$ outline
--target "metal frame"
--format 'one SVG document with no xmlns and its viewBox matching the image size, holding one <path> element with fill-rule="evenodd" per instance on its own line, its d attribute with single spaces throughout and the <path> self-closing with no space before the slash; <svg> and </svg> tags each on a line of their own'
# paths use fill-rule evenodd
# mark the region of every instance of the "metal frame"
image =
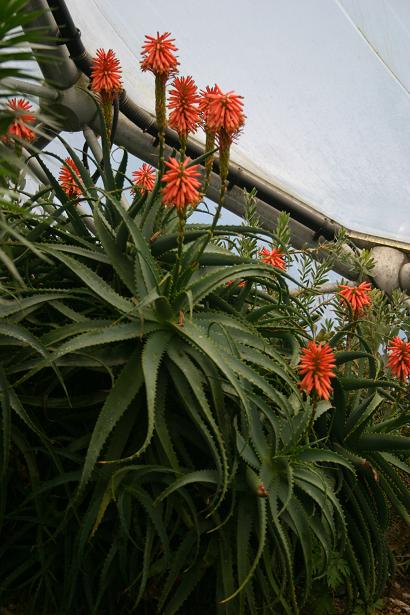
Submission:
<svg viewBox="0 0 410 615">
<path fill-rule="evenodd" d="M 41 106 L 49 107 L 63 117 L 62 129 L 75 132 L 82 130 L 91 150 L 96 157 L 100 147 L 94 133 L 99 133 L 99 125 L 92 102 L 86 92 L 92 59 L 83 44 L 80 32 L 74 23 L 64 0 L 29 0 L 26 10 L 43 11 L 32 23 L 30 27 L 42 27 L 47 33 L 50 61 L 37 60 L 47 84 L 32 92 L 39 96 Z M 225 201 L 225 207 L 237 215 L 243 215 L 243 188 L 250 190 L 255 187 L 258 193 L 257 208 L 262 224 L 265 228 L 274 229 L 280 211 L 290 212 L 291 243 L 296 247 L 315 247 L 324 240 L 334 238 L 342 226 L 292 195 L 265 181 L 232 162 L 229 171 L 229 187 Z M 354 231 L 347 229 L 347 237 L 359 248 L 370 248 L 377 265 L 372 276 L 377 286 L 389 293 L 395 288 L 410 290 L 410 246 L 405 243 Z M 123 90 L 119 102 L 120 112 L 114 142 L 139 158 L 156 166 L 157 160 L 156 136 L 157 131 L 155 118 L 135 104 Z M 213 172 L 207 196 L 217 202 L 219 191 L 219 176 Z M 169 155 L 174 147 L 178 147 L 178 136 L 173 130 L 167 130 L 166 137 L 167 148 L 165 154 Z M 192 140 L 188 143 L 188 153 L 192 158 L 203 154 L 203 146 Z M 355 280 L 356 275 L 340 262 L 335 269 L 345 277 Z M 44 44 L 40 55 L 44 58 Z"/>
</svg>

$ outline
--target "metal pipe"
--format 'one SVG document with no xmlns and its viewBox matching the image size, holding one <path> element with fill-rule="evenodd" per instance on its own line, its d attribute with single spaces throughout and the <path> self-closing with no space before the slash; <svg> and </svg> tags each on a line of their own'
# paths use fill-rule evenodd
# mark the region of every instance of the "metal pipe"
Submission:
<svg viewBox="0 0 410 615">
<path fill-rule="evenodd" d="M 28 0 L 24 8 L 27 13 L 41 11 L 24 29 L 30 33 L 37 29 L 41 31 L 47 32 L 46 41 L 40 44 L 32 43 L 32 49 L 45 80 L 58 89 L 67 89 L 76 83 L 79 77 L 79 71 L 75 64 L 70 58 L 66 46 L 61 44 L 60 31 L 56 23 L 46 0 Z"/>
<path fill-rule="evenodd" d="M 45 185 L 49 185 L 49 181 L 46 174 L 44 172 L 38 161 L 30 156 L 30 154 L 25 150 L 23 150 L 23 155 L 25 159 L 26 164 L 28 168 L 31 172 L 34 178 L 38 180 L 41 183 Z"/>
<path fill-rule="evenodd" d="M 32 83 L 16 78 L 10 77 L 2 80 L 1 85 L 8 90 L 31 95 L 44 99 L 51 102 L 58 100 L 59 96 L 59 92 L 55 89 L 47 85 L 43 84 Z"/>
<path fill-rule="evenodd" d="M 56 23 L 59 29 L 59 35 L 64 42 L 72 59 L 78 68 L 90 78 L 91 72 L 91 65 L 92 59 L 82 43 L 80 30 L 75 25 L 68 9 L 65 3 L 58 0 L 46 0 L 51 10 Z"/>
<path fill-rule="evenodd" d="M 245 188 L 250 191 L 255 188 L 261 201 L 281 211 L 286 211 L 291 214 L 294 219 L 315 231 L 318 236 L 322 235 L 327 239 L 333 239 L 341 228 L 339 224 L 315 210 L 304 202 L 279 188 L 254 175 L 239 165 L 232 161 L 229 166 L 228 182 L 240 188 Z M 123 90 L 120 99 L 120 109 L 124 115 L 145 132 L 156 137 L 158 131 L 155 118 L 144 110 L 139 108 L 127 95 Z M 191 139 L 187 146 L 187 153 L 192 159 L 204 154 L 204 146 Z M 179 139 L 176 132 L 168 128 L 166 132 L 166 143 L 172 148 L 180 149 Z M 214 168 L 218 169 L 218 163 L 216 159 Z"/>
</svg>

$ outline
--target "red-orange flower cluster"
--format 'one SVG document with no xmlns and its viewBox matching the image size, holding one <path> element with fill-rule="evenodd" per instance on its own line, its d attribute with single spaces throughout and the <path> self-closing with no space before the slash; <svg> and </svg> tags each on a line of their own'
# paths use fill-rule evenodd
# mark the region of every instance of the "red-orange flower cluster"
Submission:
<svg viewBox="0 0 410 615">
<path fill-rule="evenodd" d="M 388 350 L 390 352 L 387 365 L 391 369 L 392 373 L 405 382 L 410 374 L 410 342 L 406 342 L 396 335 L 390 343 Z"/>
<path fill-rule="evenodd" d="M 188 166 L 191 161 L 188 156 L 184 161 L 180 161 L 175 158 L 170 158 L 165 164 L 168 169 L 163 176 L 162 179 L 165 185 L 162 191 L 163 202 L 166 206 L 170 207 L 174 206 L 183 211 L 189 205 L 195 206 L 199 201 L 201 196 L 198 190 L 201 182 L 197 179 L 200 177 L 199 164 Z"/>
<path fill-rule="evenodd" d="M 27 100 L 20 98 L 19 99 L 13 98 L 6 103 L 9 109 L 16 113 L 16 117 L 11 123 L 8 128 L 8 136 L 16 137 L 29 142 L 35 138 L 35 134 L 29 126 L 29 124 L 34 122 L 36 118 L 34 114 L 30 112 L 32 107 L 32 106 Z"/>
<path fill-rule="evenodd" d="M 153 190 L 155 183 L 156 176 L 156 172 L 154 168 L 148 164 L 144 163 L 138 170 L 134 171 L 132 175 L 134 183 L 136 187 L 140 188 L 142 194 L 148 191 L 149 192 Z"/>
<path fill-rule="evenodd" d="M 243 112 L 243 97 L 232 91 L 224 94 L 217 84 L 212 88 L 208 87 L 201 92 L 202 98 L 200 102 L 200 108 L 206 135 L 206 151 L 213 149 L 216 138 L 218 143 L 220 152 L 219 160 L 220 164 L 219 174 L 224 185 L 229 174 L 229 166 L 230 146 L 239 133 L 245 122 L 245 116 Z M 206 180 L 207 182 L 212 168 L 212 157 L 209 158 L 206 164 L 207 173 Z"/>
<path fill-rule="evenodd" d="M 366 282 L 363 282 L 355 287 L 344 285 L 339 285 L 339 296 L 341 300 L 348 303 L 351 307 L 355 315 L 358 315 L 367 306 L 371 305 L 371 298 L 369 294 L 372 288 L 370 283 Z"/>
<path fill-rule="evenodd" d="M 333 370 L 335 366 L 335 356 L 329 344 L 316 343 L 312 341 L 309 341 L 306 348 L 302 349 L 299 367 L 300 374 L 304 377 L 298 385 L 309 394 L 310 394 L 314 388 L 319 398 L 328 400 L 332 389 L 330 379 L 335 377 Z"/>
<path fill-rule="evenodd" d="M 286 270 L 286 263 L 284 254 L 280 250 L 276 248 L 272 248 L 272 250 L 268 250 L 265 246 L 264 248 L 258 252 L 262 256 L 261 261 L 267 264 L 269 264 L 281 270 Z"/>
<path fill-rule="evenodd" d="M 199 106 L 202 120 L 205 131 L 213 131 L 209 128 L 208 119 L 208 113 L 210 104 L 214 97 L 214 96 L 222 93 L 218 85 L 216 84 L 212 87 L 206 86 L 205 90 L 201 90 L 200 95 Z"/>
<path fill-rule="evenodd" d="M 178 132 L 181 139 L 186 139 L 189 132 L 194 132 L 198 126 L 200 118 L 198 105 L 200 98 L 198 94 L 197 87 L 191 76 L 186 77 L 176 77 L 172 84 L 174 89 L 170 90 L 168 108 L 172 110 L 169 117 L 169 126 Z"/>
<path fill-rule="evenodd" d="M 146 35 L 141 54 L 143 58 L 140 63 L 141 67 L 143 71 L 150 71 L 156 75 L 169 75 L 177 70 L 178 61 L 173 52 L 177 51 L 177 47 L 173 44 L 175 39 L 171 39 L 169 31 L 162 34 L 157 33 L 156 37 Z"/>
<path fill-rule="evenodd" d="M 108 95 L 111 97 L 122 90 L 121 72 L 122 72 L 119 60 L 116 57 L 114 51 L 110 48 L 107 52 L 103 49 L 97 49 L 96 56 L 93 60 L 91 71 L 91 87 L 93 91 L 98 92 L 103 95 Z"/>
<path fill-rule="evenodd" d="M 243 97 L 232 91 L 224 93 L 220 90 L 219 86 L 215 86 L 216 90 L 213 92 L 209 89 L 205 96 L 205 100 L 204 104 L 206 112 L 206 121 L 208 129 L 212 131 L 218 132 L 222 130 L 233 139 L 238 133 L 244 124 L 245 118 L 243 111 Z"/>
<path fill-rule="evenodd" d="M 72 158 L 68 157 L 65 160 L 65 164 L 61 168 L 59 174 L 59 181 L 62 188 L 68 197 L 71 198 L 78 196 L 82 194 L 82 190 L 80 186 L 78 181 L 76 181 L 76 177 L 80 180 L 80 174 L 78 169 L 75 163 Z"/>
</svg>

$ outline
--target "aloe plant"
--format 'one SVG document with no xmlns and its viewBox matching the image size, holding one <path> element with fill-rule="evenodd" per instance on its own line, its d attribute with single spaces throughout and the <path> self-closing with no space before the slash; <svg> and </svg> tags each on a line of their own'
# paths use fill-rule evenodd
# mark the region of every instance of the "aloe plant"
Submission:
<svg viewBox="0 0 410 615">
<path fill-rule="evenodd" d="M 399 473 L 409 472 L 405 460 L 410 444 L 401 431 L 410 421 L 404 390 L 385 373 L 381 359 L 357 323 L 341 323 L 336 332 L 324 332 L 335 351 L 337 371 L 332 399 L 319 401 L 300 390 L 298 367 L 300 349 L 318 328 L 312 303 L 299 301 L 288 284 L 301 284 L 286 273 L 257 259 L 258 243 L 266 240 L 288 250 L 286 220 L 282 215 L 276 234 L 259 227 L 250 195 L 245 225 L 195 224 L 162 205 L 162 175 L 151 193 L 135 191 L 127 208 L 125 195 L 131 184 L 127 177 L 127 151 L 118 165 L 112 165 L 109 137 L 101 120 L 103 159 L 86 164 L 66 142 L 66 149 L 79 174 L 71 172 L 81 191 L 69 198 L 41 155 L 33 151 L 50 183 L 29 196 L 21 191 L 5 197 L 0 216 L 0 248 L 4 256 L 0 273 L 0 396 L 2 417 L 0 530 L 3 556 L 0 562 L 0 604 L 23 603 L 26 613 L 155 613 L 294 614 L 311 611 L 317 592 L 339 591 L 346 600 L 346 613 L 360 599 L 367 609 L 381 596 L 394 564 L 386 540 L 390 504 L 407 520 L 409 497 Z M 192 164 L 207 162 L 209 151 Z M 92 176 L 88 167 L 94 165 L 100 179 Z"/>
<path fill-rule="evenodd" d="M 105 192 L 99 193 L 75 152 L 70 150 L 83 179 L 96 231 L 92 236 L 46 166 L 41 162 L 67 215 L 66 222 L 51 223 L 34 214 L 16 217 L 16 226 L 29 225 L 24 245 L 11 241 L 10 256 L 31 283 L 23 288 L 15 278 L 8 289 L 16 297 L 2 301 L 3 332 L 16 351 L 3 356 L 3 408 L 8 417 L 4 443 L 5 473 L 11 453 L 22 448 L 13 439 L 13 410 L 52 461 L 47 478 L 39 489 L 50 497 L 64 486 L 69 510 L 57 529 L 57 536 L 81 514 L 83 526 L 69 560 L 64 586 L 67 609 L 75 608 L 81 564 L 90 549 L 87 540 L 102 533 L 113 502 L 118 507 L 117 532 L 145 546 L 136 582 L 137 603 L 142 599 L 153 570 L 168 580 L 159 599 L 159 609 L 172 613 L 204 575 L 203 555 L 208 552 L 210 570 L 225 554 L 221 543 L 222 527 L 245 523 L 249 533 L 249 495 L 260 519 L 259 549 L 249 571 L 245 558 L 236 573 L 218 588 L 218 599 L 229 599 L 240 587 L 248 584 L 263 554 L 267 528 L 266 501 L 258 499 L 251 468 L 242 449 L 254 430 L 263 434 L 262 420 L 266 413 L 271 438 L 293 416 L 295 404 L 305 407 L 293 373 L 287 362 L 288 350 L 271 346 L 247 317 L 245 295 L 251 298 L 254 317 L 266 303 L 277 310 L 279 297 L 289 296 L 282 278 L 272 268 L 209 244 L 209 227 L 187 225 L 181 264 L 175 276 L 175 251 L 178 241 L 172 216 L 156 241 L 150 241 L 161 206 L 160 200 L 140 199 L 126 213 L 111 187 L 119 185 L 109 166 L 102 174 Z M 57 433 L 37 415 L 46 389 L 51 407 L 62 410 L 51 421 L 59 425 Z M 293 589 L 292 564 L 283 530 L 278 526 L 278 548 L 284 558 L 287 582 Z M 145 531 L 132 539 L 130 510 L 142 506 L 146 513 Z M 69 442 L 71 453 L 66 448 L 72 427 L 67 428 L 74 411 L 83 415 L 85 433 Z M 256 288 L 231 301 L 237 293 L 226 282 L 251 279 Z M 218 228 L 216 236 L 256 236 L 255 228 Z M 175 594 L 176 565 L 180 574 L 191 558 L 196 566 Z M 95 610 L 104 594 L 104 576 L 92 606 Z M 177 556 L 179 542 L 185 534 L 190 537 L 182 556 Z M 46 580 L 54 571 L 55 551 L 44 571 Z M 237 307 L 221 311 L 220 307 L 242 303 L 243 316 L 233 315 Z M 169 536 L 166 519 L 176 524 L 175 536 Z M 125 552 L 114 548 L 112 559 L 125 558 Z M 15 576 L 5 572 L 5 590 Z M 42 205 L 42 194 L 35 196 L 37 205 Z M 262 284 L 272 295 L 257 290 Z M 295 309 L 290 304 L 283 315 Z M 30 485 L 36 495 L 38 485 Z"/>
</svg>

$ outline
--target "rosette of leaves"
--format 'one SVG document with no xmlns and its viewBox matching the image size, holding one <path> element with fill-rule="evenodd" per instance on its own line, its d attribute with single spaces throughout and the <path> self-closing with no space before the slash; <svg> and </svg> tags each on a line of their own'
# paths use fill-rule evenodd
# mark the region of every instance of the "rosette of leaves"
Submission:
<svg viewBox="0 0 410 615">
<path fill-rule="evenodd" d="M 79 169 L 84 202 L 89 205 L 89 219 L 78 212 L 76 199 L 68 199 L 40 155 L 39 161 L 50 183 L 2 218 L 1 246 L 15 266 L 16 276 L 2 270 L 0 306 L 0 377 L 2 420 L 2 470 L 1 515 L 2 547 L 0 601 L 26 597 L 32 612 L 89 613 L 150 611 L 170 615 L 186 610 L 227 613 L 298 613 L 329 568 L 335 553 L 347 559 L 351 573 L 346 586 L 353 598 L 358 592 L 369 602 L 385 583 L 376 576 L 389 570 L 389 553 L 373 529 L 383 527 L 385 496 L 404 504 L 398 483 L 388 491 L 383 481 L 376 495 L 358 451 L 373 450 L 375 458 L 368 462 L 382 474 L 384 460 L 390 470 L 402 462 L 391 454 L 406 450 L 402 438 L 379 433 L 398 428 L 397 418 L 373 426 L 370 421 L 379 404 L 362 394 L 391 384 L 380 379 L 375 360 L 366 348 L 336 355 L 339 365 L 351 365 L 351 375 L 339 374 L 333 403 L 312 404 L 297 387 L 299 346 L 313 325 L 308 311 L 288 293 L 287 274 L 225 248 L 244 238 L 276 240 L 275 235 L 253 226 L 217 226 L 211 238 L 211 226 L 186 224 L 182 254 L 178 262 L 177 216 L 162 207 L 159 180 L 152 194 L 136 195 L 127 212 L 123 207 L 127 162 L 126 151 L 117 169 L 111 167 L 108 135 L 102 135 L 103 161 L 96 165 L 103 185 L 97 185 L 88 169 L 68 145 L 68 153 Z M 372 513 L 374 524 L 363 538 L 361 524 L 368 514 Z M 363 551 L 371 543 L 367 561 Z"/>
<path fill-rule="evenodd" d="M 298 389 L 295 368 L 298 344 L 289 331 L 289 318 L 307 324 L 309 319 L 289 297 L 285 275 L 264 264 L 235 254 L 210 241 L 210 226 L 186 226 L 181 261 L 177 262 L 177 220 L 173 211 L 162 208 L 159 180 L 151 195 L 137 195 L 127 212 L 122 204 L 127 154 L 114 172 L 111 165 L 107 134 L 103 136 L 104 158 L 98 169 L 104 187 L 99 188 L 74 150 L 66 146 L 79 170 L 83 196 L 91 211 L 87 221 L 61 188 L 40 155 L 38 159 L 51 184 L 24 201 L 19 211 L 9 210 L 3 224 L 2 245 L 16 269 L 16 276 L 2 275 L 1 320 L 1 378 L 3 425 L 2 456 L 3 546 L 1 597 L 29 594 L 34 613 L 52 609 L 62 612 L 99 612 L 107 601 L 120 601 L 120 609 L 149 607 L 170 615 L 204 592 L 224 612 L 253 612 L 269 603 L 294 613 L 309 591 L 312 574 L 309 547 L 313 535 L 325 545 L 335 545 L 344 531 L 340 508 L 333 491 L 333 470 L 323 469 L 320 463 L 347 464 L 334 452 L 308 460 L 309 446 L 296 450 L 307 426 L 308 406 Z M 263 229 L 218 226 L 214 235 L 232 241 L 239 237 L 258 238 Z M 301 519 L 309 513 L 315 519 L 306 529 Z M 273 492 L 268 498 L 260 497 L 261 484 Z M 296 583 L 303 587 L 301 600 L 296 597 Z"/>
<path fill-rule="evenodd" d="M 314 434 L 324 446 L 338 453 L 354 467 L 355 475 L 342 469 L 338 495 L 344 511 L 347 533 L 345 548 L 341 553 L 343 563 L 343 574 L 337 576 L 339 584 L 329 582 L 329 576 L 318 582 L 314 592 L 323 595 L 326 587 L 343 592 L 341 588 L 345 588 L 345 607 L 347 613 L 354 607 L 358 598 L 364 609 L 370 609 L 383 594 L 394 571 L 394 561 L 387 539 L 391 507 L 397 511 L 405 525 L 409 525 L 410 497 L 405 477 L 410 471 L 407 461 L 410 450 L 410 442 L 403 430 L 409 423 L 410 416 L 405 386 L 385 378 L 381 356 L 373 353 L 360 322 L 349 323 L 329 340 L 335 349 L 338 373 L 334 388 L 333 404 L 327 404 L 327 411 L 318 414 L 314 427 Z M 352 350 L 344 351 L 346 337 Z"/>
</svg>

